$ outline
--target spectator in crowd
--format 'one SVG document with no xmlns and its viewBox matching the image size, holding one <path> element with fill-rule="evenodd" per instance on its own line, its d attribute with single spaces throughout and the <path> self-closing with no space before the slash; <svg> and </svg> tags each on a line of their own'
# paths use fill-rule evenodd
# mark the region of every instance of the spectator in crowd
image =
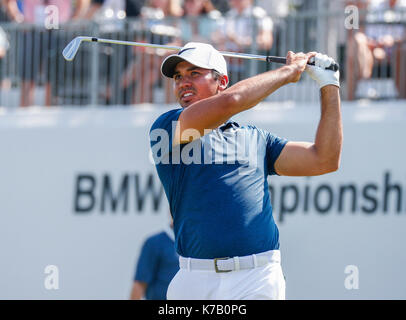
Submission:
<svg viewBox="0 0 406 320">
<path fill-rule="evenodd" d="M 21 79 L 21 93 L 20 106 L 28 106 L 34 104 L 34 93 L 35 85 L 39 80 L 40 72 L 41 68 L 46 70 L 45 81 L 45 105 L 49 106 L 55 104 L 52 93 L 51 80 L 52 75 L 56 78 L 58 64 L 56 63 L 62 49 L 57 46 L 57 30 L 46 30 L 47 10 L 47 6 L 56 6 L 58 9 L 58 23 L 62 24 L 72 20 L 80 19 L 84 17 L 90 4 L 90 0 L 75 0 L 75 7 L 72 0 L 26 0 L 22 2 L 22 11 L 17 0 L 5 0 L 6 10 L 10 20 L 24 25 L 28 28 L 19 33 L 18 45 L 22 47 L 18 49 L 19 54 L 18 61 L 19 72 Z M 34 60 L 36 56 L 40 61 Z"/>
<path fill-rule="evenodd" d="M 102 24 L 102 34 L 104 38 L 118 37 L 124 40 L 141 42 L 166 43 L 171 39 L 176 31 L 174 27 L 170 26 L 165 18 L 181 15 L 179 0 L 94 0 L 92 6 L 87 15 L 88 19 L 95 19 Z M 153 102 L 153 87 L 161 78 L 155 75 L 159 58 L 155 50 L 133 47 L 112 48 L 103 56 L 104 62 L 101 66 L 106 85 L 101 95 L 105 100 L 105 104 L 132 104 L 148 102 Z M 120 23 L 116 20 L 123 21 L 122 16 L 128 18 L 126 23 Z M 119 74 L 119 80 L 114 79 L 115 74 Z M 133 18 L 141 18 L 134 21 Z"/>
<path fill-rule="evenodd" d="M 127 97 L 130 92 L 131 98 L 131 103 L 141 103 L 154 102 L 154 88 L 160 81 L 164 81 L 162 86 L 164 91 L 165 101 L 168 103 L 174 100 L 171 91 L 171 82 L 166 79 L 162 80 L 160 72 L 160 65 L 163 60 L 170 52 L 149 48 L 133 47 L 133 53 L 134 57 L 126 69 L 121 78 L 121 87 Z M 171 18 L 179 18 L 183 12 L 179 0 L 147 0 L 145 5 L 141 10 L 141 14 L 142 24 L 137 31 L 142 30 L 143 34 L 141 38 L 137 37 L 136 41 L 160 44 L 175 45 L 181 45 L 179 38 L 180 33 Z"/>
<path fill-rule="evenodd" d="M 153 19 L 162 19 L 166 17 L 180 17 L 182 14 L 182 10 L 180 0 L 147 0 L 145 5 L 141 8 L 141 13 L 144 18 Z"/>
<path fill-rule="evenodd" d="M 93 0 L 91 5 L 86 15 L 88 19 L 93 19 L 95 16 L 103 7 L 110 8 L 117 6 L 117 4 L 123 8 L 118 11 L 123 11 L 126 17 L 130 18 L 134 18 L 139 16 L 141 12 L 141 8 L 144 6 L 145 0 Z M 119 17 L 122 13 L 117 11 L 116 16 L 118 13 Z"/>
<path fill-rule="evenodd" d="M 179 28 L 181 31 L 182 42 L 183 44 L 191 41 L 200 42 L 212 43 L 212 37 L 214 33 L 220 27 L 218 22 L 221 17 L 221 12 L 216 9 L 210 0 L 184 0 L 183 9 L 183 19 L 179 20 L 180 24 Z"/>
<path fill-rule="evenodd" d="M 241 50 L 247 49 L 251 46 L 253 37 L 254 26 L 251 21 L 255 20 L 257 24 L 257 30 L 254 38 L 259 49 L 269 50 L 272 46 L 273 38 L 272 32 L 273 24 L 272 20 L 263 8 L 258 6 L 253 6 L 253 0 L 231 0 L 230 5 L 231 9 L 226 13 L 225 30 L 225 34 L 227 41 L 227 45 L 230 49 Z"/>
<path fill-rule="evenodd" d="M 212 2 L 215 8 L 221 12 L 221 14 L 224 14 L 230 9 L 229 4 L 229 0 L 212 0 Z"/>
<path fill-rule="evenodd" d="M 374 76 L 381 78 L 386 77 L 393 77 L 398 91 L 399 97 L 406 98 L 406 79 L 402 76 L 405 65 L 406 26 L 398 21 L 396 13 L 402 10 L 406 13 L 406 1 L 402 0 L 372 0 L 364 1 L 358 0 L 347 3 L 355 5 L 360 9 L 360 30 L 348 30 L 348 42 L 345 77 L 347 84 L 347 97 L 350 101 L 356 98 L 356 92 L 358 81 L 362 79 L 368 79 Z"/>
<path fill-rule="evenodd" d="M 11 21 L 10 20 L 10 18 L 8 14 L 7 13 L 5 2 L 4 0 L 0 2 L 0 22 L 2 23 Z"/>
<path fill-rule="evenodd" d="M 134 40 L 132 36 L 131 27 L 135 19 L 141 16 L 141 10 L 145 3 L 145 0 L 93 0 L 91 5 L 86 15 L 87 19 L 96 21 L 100 27 L 99 30 L 99 36 L 105 38 L 121 39 L 128 41 Z M 121 88 L 120 81 L 117 80 L 116 75 L 119 75 L 118 80 L 132 59 L 132 48 L 128 46 L 123 47 L 113 46 L 105 46 L 99 45 L 101 62 L 99 65 L 99 70 L 101 87 L 99 98 L 105 100 L 99 102 L 106 104 L 127 104 L 127 97 Z"/>
<path fill-rule="evenodd" d="M 175 250 L 174 241 L 173 222 L 171 221 L 170 225 L 163 231 L 148 238 L 144 243 L 137 264 L 136 271 L 130 297 L 131 300 L 138 300 L 142 299 L 153 300 L 166 300 L 166 294 L 168 285 L 179 269 L 179 257 Z"/>
<path fill-rule="evenodd" d="M 245 52 L 252 51 L 253 40 L 255 41 L 254 45 L 259 52 L 269 52 L 273 43 L 273 21 L 267 14 L 265 10 L 261 7 L 253 5 L 253 0 L 230 0 L 230 10 L 226 13 L 222 32 L 216 35 L 217 50 L 222 48 L 226 51 Z M 248 66 L 249 61 L 243 61 L 240 59 L 229 59 L 228 64 L 230 73 L 238 76 L 234 80 L 234 75 L 230 78 L 232 82 L 238 81 L 246 76 L 245 72 Z"/>
<path fill-rule="evenodd" d="M 7 59 L 5 59 L 8 50 L 10 46 L 8 39 L 7 33 L 0 26 L 0 95 L 4 89 L 10 89 L 11 87 L 11 82 L 7 75 L 5 74 L 6 72 L 6 67 Z"/>
<path fill-rule="evenodd" d="M 288 0 L 257 0 L 257 5 L 263 8 L 266 12 L 271 13 L 275 16 L 281 17 L 285 17 L 288 15 L 290 7 L 292 1 Z"/>
</svg>

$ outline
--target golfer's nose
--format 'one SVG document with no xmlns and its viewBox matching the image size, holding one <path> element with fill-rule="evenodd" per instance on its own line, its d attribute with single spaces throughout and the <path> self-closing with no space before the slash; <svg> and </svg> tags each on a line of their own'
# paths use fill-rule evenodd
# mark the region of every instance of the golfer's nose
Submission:
<svg viewBox="0 0 406 320">
<path fill-rule="evenodd" d="M 180 89 L 184 89 L 192 86 L 191 78 L 189 76 L 185 76 L 180 80 L 179 80 L 178 84 L 178 88 Z"/>
</svg>

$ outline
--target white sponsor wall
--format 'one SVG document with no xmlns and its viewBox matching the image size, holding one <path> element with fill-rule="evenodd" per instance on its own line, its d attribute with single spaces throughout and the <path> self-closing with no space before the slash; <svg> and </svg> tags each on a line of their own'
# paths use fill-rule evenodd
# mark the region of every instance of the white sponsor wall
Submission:
<svg viewBox="0 0 406 320">
<path fill-rule="evenodd" d="M 128 299 L 136 262 L 144 238 L 165 227 L 169 220 L 168 205 L 154 167 L 148 158 L 149 148 L 148 131 L 155 118 L 168 108 L 156 108 L 146 105 L 139 108 L 47 109 L 1 110 L 0 118 L 0 299 Z M 404 102 L 343 104 L 344 144 L 340 171 L 330 174 L 312 178 L 270 177 L 274 208 L 274 216 L 279 228 L 284 272 L 287 279 L 287 299 L 406 299 L 406 277 L 403 271 L 406 263 L 406 171 L 405 167 L 406 107 Z M 234 118 L 243 124 L 251 123 L 291 140 L 313 140 L 320 115 L 319 105 L 263 104 Z"/>
</svg>

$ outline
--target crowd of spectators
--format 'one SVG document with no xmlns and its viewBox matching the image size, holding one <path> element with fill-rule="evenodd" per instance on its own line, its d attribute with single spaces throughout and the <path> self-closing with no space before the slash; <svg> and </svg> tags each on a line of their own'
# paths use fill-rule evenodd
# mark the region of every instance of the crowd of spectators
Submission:
<svg viewBox="0 0 406 320">
<path fill-rule="evenodd" d="M 45 90 L 45 105 L 58 105 L 58 93 L 54 87 L 58 85 L 57 73 L 63 68 L 60 56 L 61 46 L 66 45 L 66 38 L 60 36 L 66 25 L 97 23 L 99 27 L 99 36 L 120 38 L 131 41 L 159 43 L 180 46 L 191 41 L 209 42 L 219 50 L 241 52 L 254 52 L 264 55 L 270 54 L 272 48 L 276 46 L 275 41 L 277 18 L 283 19 L 290 12 L 305 10 L 315 10 L 324 1 L 316 0 L 304 1 L 298 0 L 122 0 L 1 0 L 0 22 L 11 22 L 20 27 L 15 42 L 18 46 L 17 69 L 21 89 L 20 106 L 34 105 L 34 89 L 39 83 Z M 399 63 L 403 63 L 405 38 L 405 23 L 381 26 L 377 23 L 368 23 L 361 14 L 360 30 L 350 30 L 346 33 L 345 50 L 345 79 L 348 99 L 354 99 L 357 84 L 360 80 L 372 77 L 383 63 L 387 65 L 385 70 L 394 77 L 400 98 L 406 96 L 405 79 L 401 79 L 402 74 L 398 70 Z M 130 104 L 154 101 L 153 87 L 158 85 L 165 88 L 166 101 L 170 98 L 169 85 L 160 76 L 158 65 L 170 52 L 128 47 L 124 49 L 124 55 L 119 58 L 121 64 L 119 68 L 112 64 L 112 57 L 108 54 L 101 73 L 105 78 L 107 83 L 102 95 L 106 102 Z M 377 10 L 394 10 L 406 8 L 405 0 L 354 0 L 342 2 L 343 6 L 354 4 L 360 9 Z M 228 64 L 232 82 L 240 80 L 246 76 L 250 61 L 228 58 Z M 62 25 L 58 30 L 46 28 L 45 24 L 49 17 L 46 9 L 49 5 L 58 8 L 58 23 Z M 0 30 L 0 60 L 11 45 L 4 31 Z M 113 101 L 116 95 L 127 98 L 120 101 Z M 118 77 L 110 77 L 116 73 L 120 73 Z M 387 61 L 395 61 L 396 66 Z"/>
<path fill-rule="evenodd" d="M 257 38 L 259 47 L 271 47 L 272 23 L 265 10 L 258 6 L 254 7 L 251 0 L 106 0 L 2 0 L 2 20 L 21 25 L 15 42 L 17 46 L 17 67 L 21 90 L 20 99 L 20 106 L 34 105 L 36 85 L 41 84 L 45 89 L 44 104 L 48 106 L 58 104 L 56 89 L 51 87 L 58 85 L 58 73 L 62 67 L 59 56 L 61 45 L 65 45 L 60 35 L 65 25 L 95 21 L 101 25 L 100 31 L 103 36 L 119 36 L 120 32 L 126 34 L 127 40 L 182 45 L 190 41 L 208 42 L 228 50 L 247 51 L 251 43 L 250 27 L 252 23 L 250 19 L 251 15 L 258 19 L 266 18 L 266 21 L 258 23 L 259 36 Z M 103 94 L 107 102 L 117 93 L 126 97 L 131 96 L 123 103 L 132 103 L 153 102 L 153 93 L 151 89 L 157 82 L 161 81 L 157 66 L 168 52 L 136 48 L 127 48 L 123 60 L 121 74 L 116 84 L 108 83 Z M 50 21 L 48 6 L 57 7 L 57 21 L 60 25 L 56 29 L 47 27 L 46 23 Z M 109 59 L 104 66 L 104 75 L 108 78 L 113 72 L 111 68 L 115 68 Z M 131 20 L 139 17 L 137 24 L 117 23 Z M 232 20 L 240 18 L 240 23 L 236 24 Z M 130 33 L 134 38 L 127 38 Z"/>
<path fill-rule="evenodd" d="M 353 101 L 356 97 L 357 87 L 360 80 L 374 78 L 393 78 L 398 93 L 398 97 L 406 99 L 406 79 L 404 72 L 406 65 L 406 0 L 358 0 L 356 1 L 349 1 L 347 4 L 356 6 L 360 11 L 359 29 L 353 30 L 349 30 L 348 41 L 346 67 L 347 98 Z"/>
<path fill-rule="evenodd" d="M 57 34 L 50 31 L 45 28 L 47 20 L 47 6 L 55 6 L 58 8 L 57 15 L 57 22 L 61 24 L 80 19 L 84 17 L 89 7 L 90 0 L 76 0 L 74 6 L 72 1 L 52 0 L 43 1 L 37 0 L 5 0 L 3 5 L 8 17 L 10 21 L 20 24 L 37 25 L 40 29 L 36 36 L 28 29 L 21 28 L 17 38 L 17 42 L 21 43 L 23 47 L 18 50 L 17 64 L 21 83 L 21 91 L 20 106 L 31 106 L 34 102 L 34 90 L 41 74 L 40 69 L 52 65 L 55 57 L 59 52 L 57 45 Z M 45 69 L 45 104 L 48 106 L 55 104 L 52 94 L 52 84 L 51 67 Z M 38 61 L 34 61 L 28 57 L 31 55 L 38 54 Z M 55 69 L 55 74 L 59 71 Z"/>
</svg>

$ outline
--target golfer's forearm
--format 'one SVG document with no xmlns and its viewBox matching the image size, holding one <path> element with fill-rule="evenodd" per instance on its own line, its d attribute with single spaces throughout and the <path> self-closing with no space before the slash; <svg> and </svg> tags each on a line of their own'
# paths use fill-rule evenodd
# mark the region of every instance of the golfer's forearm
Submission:
<svg viewBox="0 0 406 320">
<path fill-rule="evenodd" d="M 340 103 L 339 88 L 329 84 L 321 89 L 321 117 L 317 131 L 315 141 L 315 147 L 318 157 L 323 165 L 330 169 L 329 171 L 337 170 L 340 162 L 343 137 Z"/>
<path fill-rule="evenodd" d="M 225 91 L 224 94 L 230 95 L 232 103 L 230 112 L 235 114 L 253 107 L 279 88 L 289 83 L 295 70 L 288 66 L 285 66 L 278 69 L 261 74 L 241 81 L 236 84 Z"/>
<path fill-rule="evenodd" d="M 179 120 L 178 129 L 174 139 L 175 143 L 182 143 L 189 142 L 190 131 L 184 134 L 186 129 L 193 129 L 195 133 L 194 139 L 205 134 L 206 130 L 216 128 L 233 116 L 241 112 L 253 107 L 274 91 L 290 81 L 295 72 L 293 68 L 285 66 L 276 70 L 264 73 L 239 82 L 221 93 L 195 103 L 185 109 L 180 115 Z"/>
</svg>

